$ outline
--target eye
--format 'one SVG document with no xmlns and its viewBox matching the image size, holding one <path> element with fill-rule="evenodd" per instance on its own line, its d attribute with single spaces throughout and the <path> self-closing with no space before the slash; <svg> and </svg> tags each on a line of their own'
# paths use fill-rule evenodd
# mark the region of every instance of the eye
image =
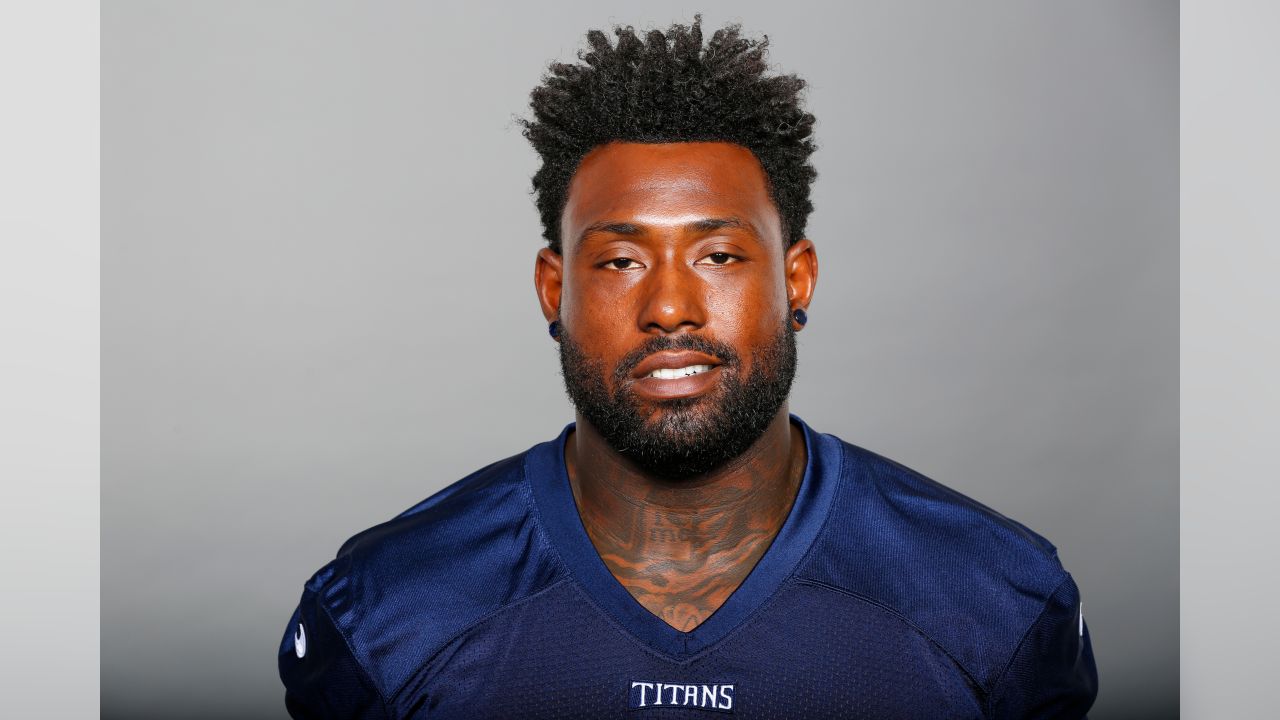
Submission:
<svg viewBox="0 0 1280 720">
<path fill-rule="evenodd" d="M 602 266 L 621 270 L 630 269 L 638 264 L 632 258 L 620 257 L 605 262 Z"/>
<path fill-rule="evenodd" d="M 726 265 L 737 261 L 740 259 L 735 256 L 725 252 L 717 252 L 707 255 L 706 258 L 714 265 Z"/>
</svg>

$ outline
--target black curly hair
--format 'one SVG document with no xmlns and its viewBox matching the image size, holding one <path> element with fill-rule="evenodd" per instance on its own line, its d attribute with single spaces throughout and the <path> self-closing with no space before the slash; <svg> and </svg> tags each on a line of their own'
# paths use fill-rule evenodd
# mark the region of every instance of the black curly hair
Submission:
<svg viewBox="0 0 1280 720">
<path fill-rule="evenodd" d="M 806 83 L 795 75 L 765 76 L 768 36 L 758 40 L 742 37 L 737 23 L 716 31 L 704 47 L 700 14 L 690 26 L 675 24 L 665 33 L 650 29 L 641 40 L 632 26 L 615 27 L 616 43 L 612 46 L 602 30 L 587 32 L 589 50 L 580 51 L 578 64 L 552 63 L 541 84 L 531 92 L 532 120 L 522 118 L 523 132 L 543 161 L 533 178 L 533 188 L 549 248 L 561 253 L 560 221 L 572 177 L 583 157 L 595 147 L 614 141 L 655 143 L 711 141 L 733 142 L 752 151 L 768 177 L 770 192 L 781 218 L 785 244 L 789 247 L 804 236 L 805 224 L 812 210 L 809 187 L 818 174 L 808 160 L 815 148 L 812 132 L 815 118 L 801 107 L 800 94 Z"/>
</svg>

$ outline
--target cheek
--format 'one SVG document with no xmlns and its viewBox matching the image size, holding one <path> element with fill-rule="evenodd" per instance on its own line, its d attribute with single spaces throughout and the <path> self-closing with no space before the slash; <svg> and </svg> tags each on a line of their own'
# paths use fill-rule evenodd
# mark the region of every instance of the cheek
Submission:
<svg viewBox="0 0 1280 720">
<path fill-rule="evenodd" d="M 564 286 L 561 298 L 560 318 L 572 332 L 575 341 L 586 355 L 605 364 L 606 375 L 611 374 L 622 357 L 645 338 L 634 332 L 635 310 L 626 294 L 620 296 L 619 289 L 597 284 L 578 284 Z M 605 383 L 613 383 L 608 376 Z"/>
<path fill-rule="evenodd" d="M 607 343 L 609 338 L 634 325 L 634 311 L 628 295 L 619 293 L 617 288 L 607 288 L 596 285 L 566 290 L 562 296 L 561 318 L 585 340 L 590 340 L 593 344 Z"/>
<path fill-rule="evenodd" d="M 600 289 L 595 284 L 585 281 L 584 272 L 566 257 L 559 309 L 560 318 L 580 335 L 579 341 L 586 341 L 586 335 L 602 320 L 601 313 Z"/>
<path fill-rule="evenodd" d="M 734 278 L 732 282 L 708 283 L 707 305 L 711 319 L 712 331 L 728 340 L 729 335 L 740 337 L 746 344 L 758 344 L 761 340 L 773 337 L 787 310 L 785 287 L 780 278 L 775 281 L 771 273 L 758 276 Z"/>
</svg>

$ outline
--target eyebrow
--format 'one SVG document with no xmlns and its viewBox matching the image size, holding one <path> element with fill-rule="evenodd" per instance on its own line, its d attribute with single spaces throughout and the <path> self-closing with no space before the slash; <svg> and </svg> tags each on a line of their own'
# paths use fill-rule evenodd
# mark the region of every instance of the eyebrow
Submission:
<svg viewBox="0 0 1280 720">
<path fill-rule="evenodd" d="M 722 218 L 704 218 L 687 223 L 682 227 L 686 231 L 691 232 L 704 233 L 726 228 L 742 229 L 747 231 L 758 239 L 759 235 L 752 224 L 737 217 L 726 217 Z M 591 235 L 599 233 L 605 233 L 628 236 L 637 236 L 644 233 L 643 227 L 632 223 L 609 221 L 602 221 L 589 226 L 579 235 L 578 244 L 582 243 Z"/>
</svg>

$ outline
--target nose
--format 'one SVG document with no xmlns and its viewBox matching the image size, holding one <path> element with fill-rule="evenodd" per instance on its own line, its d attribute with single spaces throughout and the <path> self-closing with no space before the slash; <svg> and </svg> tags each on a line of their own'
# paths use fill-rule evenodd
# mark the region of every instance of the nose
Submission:
<svg viewBox="0 0 1280 720">
<path fill-rule="evenodd" d="M 644 284 L 638 324 L 643 332 L 654 334 L 666 334 L 696 330 L 702 327 L 707 321 L 703 281 L 692 268 L 673 258 L 664 258 L 647 273 Z"/>
</svg>

